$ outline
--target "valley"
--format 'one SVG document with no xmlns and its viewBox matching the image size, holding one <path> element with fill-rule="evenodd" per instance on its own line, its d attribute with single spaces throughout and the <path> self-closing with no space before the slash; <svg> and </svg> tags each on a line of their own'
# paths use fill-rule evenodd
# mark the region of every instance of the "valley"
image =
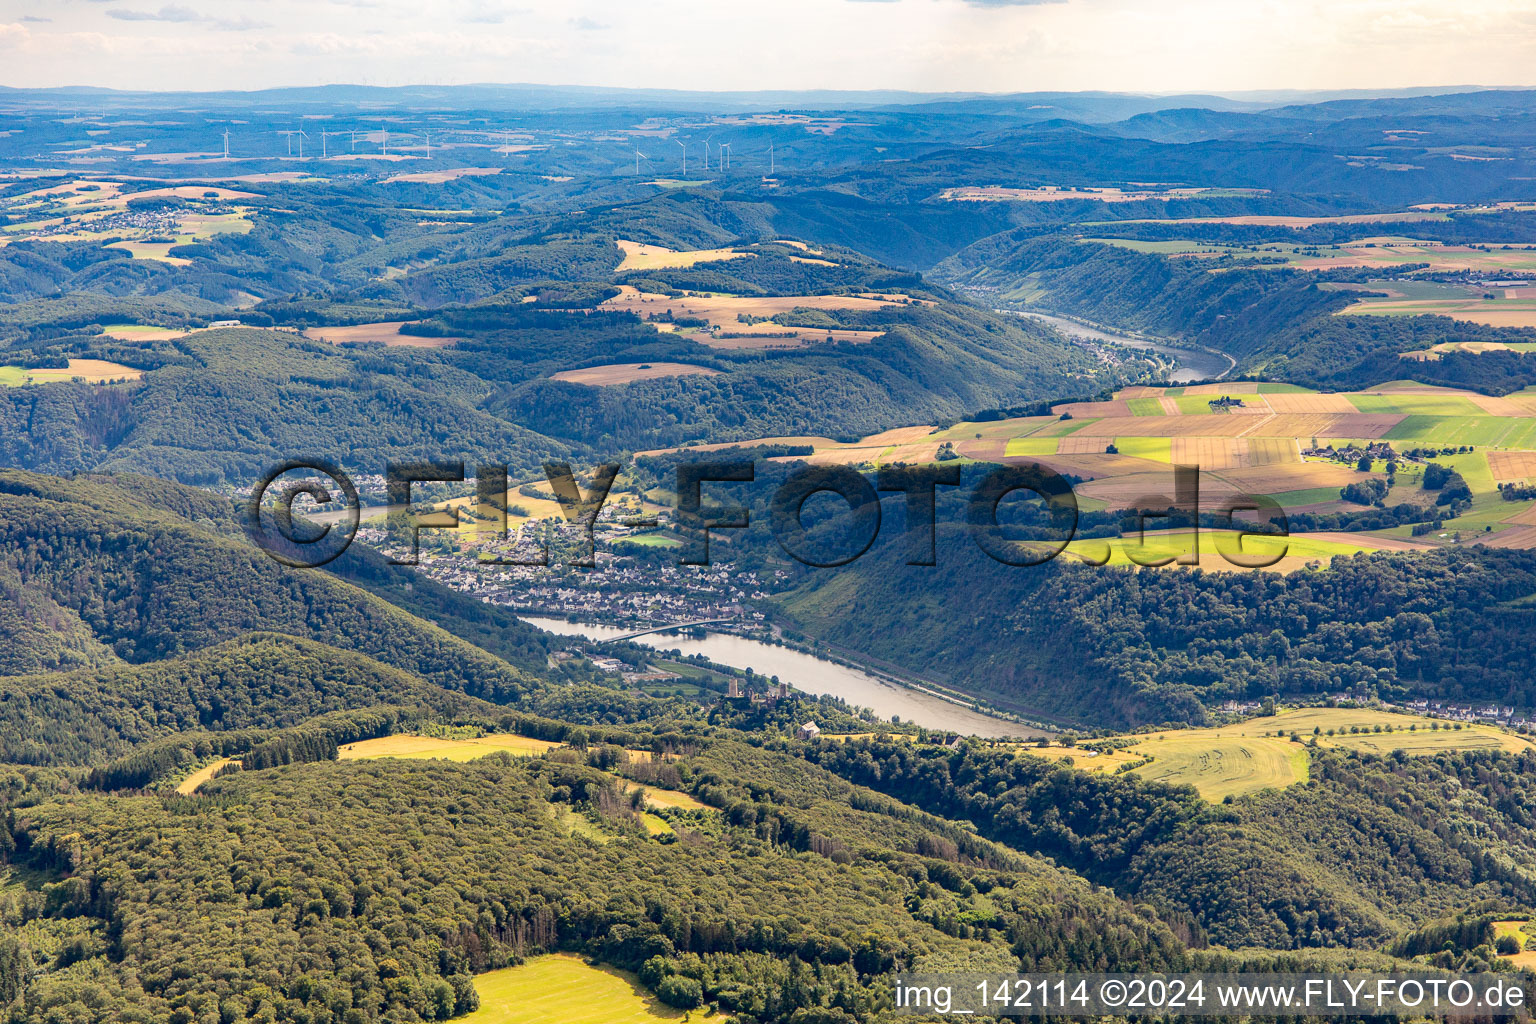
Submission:
<svg viewBox="0 0 1536 1024">
<path fill-rule="evenodd" d="M 1536 657 L 1529 642 L 1536 592 L 1536 94 L 1515 88 L 1261 93 L 677 92 L 590 86 L 338 86 L 184 93 L 4 88 L 0 103 L 0 1013 L 9 1024 L 354 1024 L 717 1021 L 721 1024 L 886 1024 L 898 975 L 1358 971 L 1522 977 L 1536 904 Z M 267 30 L 210 13 L 89 9 L 71 19 L 128 33 L 218 33 L 217 61 Z M 432 60 L 529 23 L 527 11 L 442 11 Z M 530 59 L 565 25 L 596 53 L 635 28 L 562 10 L 501 58 Z M 327 74 L 390 42 L 351 30 L 321 40 Z M 7 59 L 22 61 L 56 29 L 39 17 L 0 28 Z M 1029 5 L 971 4 L 944 17 L 1042 17 Z M 405 13 L 349 8 L 358 26 Z"/>
</svg>

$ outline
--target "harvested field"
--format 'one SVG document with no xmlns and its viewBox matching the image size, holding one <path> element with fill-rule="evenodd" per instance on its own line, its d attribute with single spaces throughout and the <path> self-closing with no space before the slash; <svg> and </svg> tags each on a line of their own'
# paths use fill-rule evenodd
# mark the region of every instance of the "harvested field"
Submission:
<svg viewBox="0 0 1536 1024">
<path fill-rule="evenodd" d="M 1260 393 L 1260 386 L 1257 382 L 1237 381 L 1228 383 L 1213 383 L 1187 386 L 1182 391 L 1183 395 L 1215 397 L 1222 395 L 1242 396 Z"/>
<path fill-rule="evenodd" d="M 1332 488 L 1336 491 L 1349 483 L 1358 482 L 1366 477 L 1352 467 L 1334 463 L 1297 462 L 1239 468 L 1223 471 L 1222 478 L 1240 491 L 1247 493 L 1268 494 L 1318 488 Z"/>
<path fill-rule="evenodd" d="M 1122 399 L 1105 402 L 1084 402 L 1068 403 L 1052 407 L 1051 411 L 1055 416 L 1069 415 L 1074 419 L 1116 417 L 1130 417 L 1134 415 L 1127 401 Z"/>
<path fill-rule="evenodd" d="M 306 337 L 336 344 L 355 343 L 379 343 L 389 347 L 442 348 L 448 347 L 464 339 L 457 337 L 431 337 L 400 334 L 400 328 L 410 322 L 396 321 L 343 326 L 330 326 L 310 328 L 303 333 Z"/>
<path fill-rule="evenodd" d="M 644 319 L 670 311 L 675 316 L 706 320 L 723 334 L 742 336 L 713 338 L 706 332 L 687 333 L 688 337 L 715 348 L 730 349 L 793 347 L 819 343 L 831 336 L 838 340 L 867 341 L 879 336 L 879 332 L 848 330 L 828 330 L 789 327 L 769 322 L 744 323 L 742 317 L 763 321 L 799 309 L 812 309 L 829 311 L 882 309 L 901 304 L 909 296 L 899 295 L 886 300 L 854 296 L 818 295 L 767 297 L 757 296 L 686 295 L 674 297 L 656 293 L 643 293 L 630 286 L 621 286 L 620 294 L 602 303 L 601 308 L 632 313 Z"/>
<path fill-rule="evenodd" d="M 93 359 L 70 359 L 66 368 L 28 369 L 23 372 L 30 383 L 44 383 L 70 381 L 76 378 L 83 378 L 86 383 L 97 384 L 140 379 L 145 371 L 109 361 Z"/>
<path fill-rule="evenodd" d="M 1359 411 L 1346 395 L 1338 394 L 1322 394 L 1280 394 L 1263 396 L 1271 410 L 1278 414 L 1353 414 Z"/>
<path fill-rule="evenodd" d="M 661 362 L 646 364 L 627 363 L 623 364 L 610 364 L 573 370 L 561 371 L 551 375 L 551 379 L 593 386 L 606 386 L 619 385 L 641 380 L 694 375 L 718 375 L 721 371 L 702 366 L 680 363 Z"/>
<path fill-rule="evenodd" d="M 1195 465 L 1204 471 L 1230 469 L 1248 464 L 1248 443 L 1245 439 L 1224 437 L 1179 437 L 1172 439 L 1170 457 L 1173 463 L 1179 465 Z"/>
<path fill-rule="evenodd" d="M 562 744 L 511 734 L 489 734 L 481 737 L 456 739 L 411 735 L 393 735 L 342 745 L 337 755 L 341 760 L 381 758 L 444 759 L 459 762 L 467 762 L 502 750 L 517 756 L 535 756 Z"/>
<path fill-rule="evenodd" d="M 752 350 L 786 348 L 798 348 L 821 343 L 842 342 L 861 344 L 869 343 L 879 337 L 882 332 L 833 329 L 785 328 L 770 324 L 759 324 L 714 334 L 707 332 L 691 332 L 686 337 L 715 350 Z"/>
<path fill-rule="evenodd" d="M 616 240 L 616 244 L 625 254 L 617 269 L 621 272 L 635 270 L 685 268 L 699 263 L 752 257 L 752 253 L 730 248 L 684 251 L 672 250 L 662 246 L 624 240 Z"/>
<path fill-rule="evenodd" d="M 1335 438 L 1376 439 L 1385 437 L 1404 420 L 1402 415 L 1341 414 L 1277 414 L 1255 424 L 1250 424 L 1243 434 L 1251 437 L 1312 438 Z"/>
<path fill-rule="evenodd" d="M 1536 477 L 1536 452 L 1526 451 L 1490 451 L 1486 453 L 1490 469 L 1496 482 L 1524 482 Z"/>
<path fill-rule="evenodd" d="M 124 341 L 169 340 L 186 336 L 187 331 L 149 325 L 126 324 L 128 325 L 111 325 L 104 327 L 102 336 Z"/>
<path fill-rule="evenodd" d="M 1246 445 L 1248 466 L 1264 466 L 1284 464 L 1299 464 L 1301 460 L 1299 443 L 1295 440 L 1286 438 L 1275 438 L 1250 437 L 1243 439 Z"/>
</svg>

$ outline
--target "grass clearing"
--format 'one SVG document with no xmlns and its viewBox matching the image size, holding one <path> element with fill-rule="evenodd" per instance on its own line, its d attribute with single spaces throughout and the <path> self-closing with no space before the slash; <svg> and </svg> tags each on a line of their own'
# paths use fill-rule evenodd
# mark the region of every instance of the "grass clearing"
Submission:
<svg viewBox="0 0 1536 1024">
<path fill-rule="evenodd" d="M 591 966 L 573 954 L 556 954 L 535 958 L 523 964 L 486 973 L 475 977 L 475 988 L 480 997 L 480 1008 L 458 1020 L 463 1024 L 651 1024 L 655 1022 L 684 1020 L 687 1013 L 664 1005 L 640 985 L 635 975 L 606 966 Z"/>
<path fill-rule="evenodd" d="M 511 734 L 489 734 L 475 738 L 457 739 L 401 734 L 350 743 L 339 748 L 338 756 L 341 760 L 387 758 L 424 759 L 443 759 L 465 763 L 502 750 L 516 756 L 536 756 L 562 744 Z"/>
<path fill-rule="evenodd" d="M 621 779 L 620 784 L 621 791 L 628 793 L 639 790 L 646 805 L 654 809 L 697 810 L 706 811 L 711 809 L 708 805 L 704 804 L 688 794 L 678 791 L 643 785 L 628 779 Z"/>
</svg>

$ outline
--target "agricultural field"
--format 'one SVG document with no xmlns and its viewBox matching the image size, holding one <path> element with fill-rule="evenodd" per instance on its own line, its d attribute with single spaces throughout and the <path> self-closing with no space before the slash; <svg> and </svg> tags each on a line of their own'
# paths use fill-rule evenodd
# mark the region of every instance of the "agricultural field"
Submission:
<svg viewBox="0 0 1536 1024">
<path fill-rule="evenodd" d="M 551 379 L 592 386 L 608 386 L 626 384 L 636 381 L 670 377 L 697 375 L 718 375 L 721 371 L 691 364 L 670 362 L 611 364 L 557 372 L 551 375 Z"/>
<path fill-rule="evenodd" d="M 1277 572 L 1289 572 L 1327 562 L 1334 557 L 1384 550 L 1429 550 L 1433 545 L 1376 535 L 1337 533 L 1294 533 L 1284 538 L 1243 537 L 1238 532 L 1206 529 L 1200 532 L 1198 567 L 1210 572 L 1242 568 L 1244 563 L 1270 562 L 1258 567 Z M 1147 531 L 1143 538 L 1079 539 L 1068 544 L 1062 556 L 1091 564 L 1117 566 L 1169 564 L 1179 565 L 1178 559 L 1188 557 L 1194 546 L 1191 531 Z"/>
<path fill-rule="evenodd" d="M 1074 487 L 1080 510 L 1165 506 L 1174 490 L 1173 465 L 1199 467 L 1202 510 L 1216 511 L 1237 495 L 1267 495 L 1289 513 L 1330 514 L 1367 511 L 1341 498 L 1346 486 L 1372 479 L 1387 481 L 1385 458 L 1363 473 L 1354 460 L 1303 455 L 1315 447 L 1388 444 L 1401 456 L 1412 449 L 1436 449 L 1432 460 L 1460 472 L 1473 492 L 1472 509 L 1431 536 L 1413 537 L 1409 525 L 1361 532 L 1293 532 L 1287 555 L 1270 568 L 1286 573 L 1359 552 L 1424 550 L 1449 544 L 1483 542 L 1500 546 L 1536 547 L 1536 526 L 1530 501 L 1505 502 L 1497 491 L 1500 484 L 1536 484 L 1536 390 L 1498 397 L 1399 380 L 1354 393 L 1319 393 L 1295 385 L 1245 382 L 1166 388 L 1139 386 L 1125 389 L 1106 401 L 1055 405 L 1052 415 L 894 429 L 847 444 L 810 436 L 743 442 L 811 444 L 814 454 L 779 458 L 872 469 L 887 465 L 932 463 L 946 445 L 961 465 L 971 462 L 1037 463 L 1083 480 Z M 1147 549 L 1123 541 L 1074 541 L 1065 555 L 1098 564 L 1132 565 L 1131 550 L 1146 562 L 1186 548 L 1187 534 L 1150 534 Z M 1434 506 L 1439 494 L 1422 489 L 1422 463 L 1400 460 L 1400 473 L 1384 504 Z M 1215 551 L 1216 542 L 1230 539 L 1207 529 L 1199 564 L 1206 569 L 1235 568 Z M 1270 542 L 1250 538 L 1244 550 L 1266 551 Z"/>
<path fill-rule="evenodd" d="M 590 965 L 571 953 L 538 957 L 520 965 L 478 975 L 474 980 L 481 1007 L 460 1020 L 466 1024 L 649 1024 L 686 1019 L 686 1012 L 667 1007 L 641 986 L 633 975 L 613 968 Z"/>
<path fill-rule="evenodd" d="M 28 384 L 67 382 L 78 378 L 87 383 L 96 384 L 114 383 L 140 379 L 144 371 L 108 361 L 93 359 L 70 359 L 66 368 L 49 368 L 31 369 L 9 366 L 0 366 L 0 386 L 20 386 Z"/>
<path fill-rule="evenodd" d="M 1513 962 L 1517 969 L 1528 971 L 1536 970 L 1536 949 L 1528 949 L 1526 944 L 1536 942 L 1536 924 L 1526 918 L 1493 922 L 1495 941 L 1506 936 L 1515 940 L 1521 951 L 1512 955 L 1506 955 L 1505 958 Z"/>
<path fill-rule="evenodd" d="M 747 258 L 754 254 L 739 249 L 725 248 L 679 251 L 660 246 L 625 240 L 616 240 L 617 246 L 624 252 L 624 258 L 617 268 L 619 272 L 690 267 L 700 263 Z"/>
<path fill-rule="evenodd" d="M 1130 744 L 1114 741 L 1114 749 L 1100 753 L 1075 746 L 1020 747 L 1022 754 L 1060 760 L 1071 756 L 1075 769 L 1113 773 L 1130 763 L 1147 762 L 1128 770 L 1147 780 L 1194 786 L 1207 801 L 1218 802 L 1229 796 L 1243 796 L 1306 781 L 1310 774 L 1306 744 L 1315 738 L 1319 746 L 1383 754 L 1399 750 L 1412 757 L 1447 751 L 1492 750 L 1519 752 L 1536 746 L 1532 741 L 1491 725 L 1443 722 L 1421 716 L 1368 709 L 1338 708 L 1301 708 L 1249 719 L 1234 725 L 1153 733 Z M 1289 739 L 1294 732 L 1302 742 Z"/>
<path fill-rule="evenodd" d="M 668 320 L 654 321 L 659 330 L 672 331 L 710 347 L 722 350 L 803 347 L 831 340 L 860 343 L 873 341 L 882 332 L 847 329 L 800 328 L 774 323 L 770 318 L 802 309 L 830 311 L 880 309 L 914 302 L 906 294 L 874 297 L 834 295 L 779 296 L 775 297 L 690 294 L 675 297 L 657 293 L 642 292 L 632 286 L 622 285 L 618 295 L 602 303 L 601 308 L 632 313 L 646 320 L 665 315 L 708 322 L 708 328 L 679 328 Z"/>
<path fill-rule="evenodd" d="M 419 336 L 401 333 L 401 328 L 407 325 L 407 321 L 391 321 L 343 326 L 329 326 L 309 328 L 304 332 L 306 337 L 335 344 L 359 344 L 374 343 L 392 347 L 441 348 L 448 347 L 464 339 L 456 337 Z"/>
<path fill-rule="evenodd" d="M 346 744 L 339 748 L 338 755 L 341 760 L 382 758 L 443 759 L 464 763 L 501 751 L 517 756 L 536 756 L 562 744 L 511 734 L 488 734 L 480 737 L 457 739 L 411 735 L 393 735 Z"/>
</svg>

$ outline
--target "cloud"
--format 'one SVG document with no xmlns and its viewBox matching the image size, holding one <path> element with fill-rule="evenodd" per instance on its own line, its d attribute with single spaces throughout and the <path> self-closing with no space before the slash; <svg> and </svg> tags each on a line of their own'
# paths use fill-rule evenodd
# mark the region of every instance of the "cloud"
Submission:
<svg viewBox="0 0 1536 1024">
<path fill-rule="evenodd" d="M 583 16 L 569 20 L 569 25 L 573 28 L 580 31 L 600 31 L 608 29 L 610 26 L 587 17 Z"/>
<path fill-rule="evenodd" d="M 51 23 L 53 19 L 48 17 L 29 15 L 20 17 L 20 21 L 24 23 Z"/>
<path fill-rule="evenodd" d="M 30 33 L 24 25 L 0 23 L 0 49 L 24 45 L 30 40 Z"/>
<path fill-rule="evenodd" d="M 272 27 L 270 23 L 253 20 L 242 16 L 234 19 L 213 19 L 209 22 L 213 28 L 222 31 L 249 31 L 263 29 Z"/>
<path fill-rule="evenodd" d="M 112 9 L 107 12 L 108 16 L 117 20 L 180 23 L 191 23 L 205 20 L 202 15 L 188 8 L 176 5 L 167 5 L 154 12 L 125 9 Z"/>
</svg>

